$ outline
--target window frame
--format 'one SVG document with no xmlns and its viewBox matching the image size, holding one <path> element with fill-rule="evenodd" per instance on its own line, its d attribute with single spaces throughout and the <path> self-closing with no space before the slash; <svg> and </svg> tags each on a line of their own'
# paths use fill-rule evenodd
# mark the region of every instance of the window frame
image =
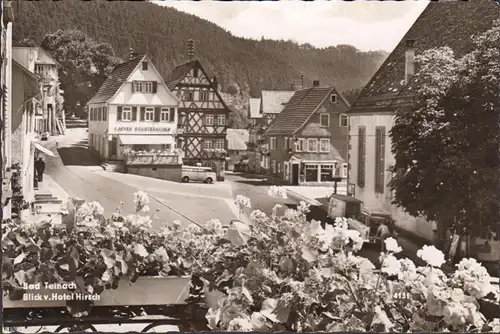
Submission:
<svg viewBox="0 0 500 334">
<path fill-rule="evenodd" d="M 221 138 L 217 138 L 219 139 L 216 139 L 215 144 L 215 149 L 225 149 L 225 140 Z M 220 144 L 221 142 L 221 146 Z"/>
<path fill-rule="evenodd" d="M 358 126 L 358 137 L 357 172 L 357 185 L 362 188 L 364 188 L 366 183 L 366 127 L 362 126 Z"/>
<path fill-rule="evenodd" d="M 194 101 L 194 92 L 190 90 L 186 90 L 185 92 L 184 90 L 182 97 L 183 97 L 183 101 L 190 102 Z"/>
<path fill-rule="evenodd" d="M 277 147 L 277 137 L 273 136 L 274 137 L 270 137 L 269 146 L 270 146 L 270 150 L 275 150 Z"/>
<path fill-rule="evenodd" d="M 135 85 L 134 88 L 134 92 L 138 92 L 142 93 L 143 91 L 143 82 L 139 81 L 135 81 L 134 84 Z"/>
<path fill-rule="evenodd" d="M 144 121 L 151 122 L 153 122 L 155 118 L 155 108 L 153 107 L 145 107 L 144 117 Z M 150 118 L 152 119 L 148 119 L 148 115 L 152 116 Z"/>
<path fill-rule="evenodd" d="M 329 153 L 330 151 L 330 139 L 326 138 L 321 138 L 319 141 L 319 152 L 322 153 Z M 322 148 L 322 143 L 325 143 L 326 141 L 326 148 L 324 151 Z"/>
<path fill-rule="evenodd" d="M 326 113 L 321 113 L 320 116 L 320 127 L 329 127 L 331 123 L 331 119 L 330 114 Z M 326 124 L 327 125 L 323 124 L 323 117 L 324 117 L 325 117 L 326 115 L 328 120 Z"/>
<path fill-rule="evenodd" d="M 330 97 L 330 103 L 334 104 L 338 103 L 338 98 L 337 94 L 331 94 Z"/>
<path fill-rule="evenodd" d="M 209 149 L 213 149 L 213 141 L 211 139 L 207 139 L 203 141 L 203 149 L 205 150 Z M 210 143 L 210 145 L 206 145 L 209 143 Z"/>
<path fill-rule="evenodd" d="M 161 107 L 160 114 L 160 122 L 170 122 L 174 120 L 170 120 L 170 108 L 168 107 Z M 166 121 L 164 118 L 163 120 L 165 114 L 166 116 Z"/>
<path fill-rule="evenodd" d="M 308 164 L 306 163 L 304 167 L 304 181 L 307 182 L 318 182 L 318 174 L 320 170 L 320 165 L 316 164 Z M 314 170 L 316 171 L 316 175 L 315 180 L 308 180 L 307 176 L 308 176 L 307 170 Z"/>
<path fill-rule="evenodd" d="M 144 93 L 147 93 L 152 94 L 153 92 L 153 82 L 151 81 L 145 81 L 144 84 Z"/>
<path fill-rule="evenodd" d="M 340 114 L 339 119 L 339 127 L 348 127 L 349 123 L 349 119 L 347 114 L 343 113 L 344 114 Z M 345 125 L 343 125 L 343 120 L 345 120 Z"/>
<path fill-rule="evenodd" d="M 209 92 L 207 91 L 199 91 L 199 100 L 204 102 L 209 101 Z M 207 98 L 202 98 L 202 97 L 206 97 Z"/>
<path fill-rule="evenodd" d="M 205 117 L 205 125 L 210 126 L 214 126 L 214 115 L 212 114 L 206 114 Z"/>
<path fill-rule="evenodd" d="M 216 125 L 225 126 L 226 124 L 226 118 L 224 114 L 218 114 L 216 118 Z M 220 122 L 221 118 L 223 121 L 224 122 Z"/>
<path fill-rule="evenodd" d="M 144 71 L 148 71 L 149 67 L 149 63 L 147 61 L 143 61 L 142 64 L 142 70 Z"/>
<path fill-rule="evenodd" d="M 119 121 L 124 121 L 128 122 L 132 121 L 132 107 L 130 106 L 122 106 L 121 120 Z M 125 115 L 129 115 L 128 119 L 127 117 L 126 119 Z"/>
<path fill-rule="evenodd" d="M 307 143 L 307 151 L 305 152 L 312 152 L 310 153 L 318 152 L 318 139 L 316 138 L 308 138 Z M 311 142 L 314 142 L 315 144 L 315 150 L 311 150 L 311 145 L 310 147 Z"/>
</svg>

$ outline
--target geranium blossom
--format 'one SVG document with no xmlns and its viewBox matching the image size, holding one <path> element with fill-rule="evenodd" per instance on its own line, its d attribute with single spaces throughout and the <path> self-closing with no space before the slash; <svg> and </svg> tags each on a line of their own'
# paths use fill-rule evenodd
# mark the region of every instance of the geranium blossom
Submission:
<svg viewBox="0 0 500 334">
<path fill-rule="evenodd" d="M 402 249 L 398 244 L 395 238 L 390 237 L 384 240 L 384 241 L 386 249 L 389 252 L 395 253 L 399 253 L 403 250 Z"/>
<path fill-rule="evenodd" d="M 443 253 L 439 250 L 433 246 L 424 245 L 423 248 L 417 251 L 417 256 L 419 257 L 431 266 L 440 268 L 446 261 Z"/>
<path fill-rule="evenodd" d="M 279 199 L 287 199 L 287 192 L 286 188 L 279 186 L 272 185 L 268 191 L 268 195 L 274 198 Z"/>
</svg>

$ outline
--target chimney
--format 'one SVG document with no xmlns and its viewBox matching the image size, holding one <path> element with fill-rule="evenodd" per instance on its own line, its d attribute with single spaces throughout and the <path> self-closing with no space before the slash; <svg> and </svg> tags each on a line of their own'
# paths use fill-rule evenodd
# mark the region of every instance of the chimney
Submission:
<svg viewBox="0 0 500 334">
<path fill-rule="evenodd" d="M 415 40 L 411 39 L 407 39 L 405 43 L 405 76 L 404 81 L 405 85 L 407 85 L 411 79 L 414 74 L 415 70 Z"/>
<path fill-rule="evenodd" d="M 131 49 L 130 47 L 129 52 L 129 58 L 130 60 L 136 57 L 137 55 L 137 54 L 132 47 Z"/>
<path fill-rule="evenodd" d="M 218 91 L 222 90 L 221 89 L 217 79 L 216 76 L 214 76 L 212 82 L 213 88 Z"/>
<path fill-rule="evenodd" d="M 304 89 L 305 88 L 304 83 L 304 75 L 302 71 L 301 73 L 301 77 L 300 75 L 301 81 L 301 89 Z"/>
<path fill-rule="evenodd" d="M 313 87 L 319 87 L 320 83 L 320 81 L 318 80 L 314 80 L 313 83 Z"/>
</svg>

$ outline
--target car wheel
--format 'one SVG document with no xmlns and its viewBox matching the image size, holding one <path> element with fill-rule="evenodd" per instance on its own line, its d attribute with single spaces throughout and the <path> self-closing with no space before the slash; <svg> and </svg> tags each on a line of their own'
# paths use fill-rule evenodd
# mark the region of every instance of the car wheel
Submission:
<svg viewBox="0 0 500 334">
<path fill-rule="evenodd" d="M 189 183 L 189 177 L 188 176 L 184 176 L 182 179 L 182 182 L 185 183 Z"/>
<path fill-rule="evenodd" d="M 210 177 L 209 177 L 205 180 L 206 181 L 204 182 L 209 184 L 213 183 L 213 179 Z"/>
</svg>

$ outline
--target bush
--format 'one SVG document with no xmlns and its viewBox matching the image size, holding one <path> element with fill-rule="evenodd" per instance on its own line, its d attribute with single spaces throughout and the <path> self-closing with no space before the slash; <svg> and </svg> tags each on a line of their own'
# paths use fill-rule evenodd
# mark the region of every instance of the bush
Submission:
<svg viewBox="0 0 500 334">
<path fill-rule="evenodd" d="M 208 307 L 207 319 L 210 329 L 221 331 L 414 331 L 499 331 L 498 319 L 487 319 L 480 313 L 478 301 L 492 292 L 489 275 L 481 265 L 472 259 L 463 260 L 452 275 L 447 276 L 438 268 L 444 263 L 444 255 L 433 247 L 425 247 L 417 254 L 429 265 L 417 268 L 409 259 L 397 259 L 394 255 L 402 250 L 394 239 L 386 240 L 387 253 L 380 254 L 381 269 L 377 271 L 371 262 L 354 254 L 362 248 L 363 242 L 358 232 L 348 229 L 348 219 L 338 219 L 335 225 L 322 226 L 318 221 L 306 221 L 307 206 L 304 202 L 295 210 L 288 209 L 282 217 L 276 215 L 277 206 L 271 217 L 256 209 L 250 216 L 252 226 L 235 220 L 225 229 L 218 220 L 210 220 L 203 228 L 192 224 L 183 231 L 176 222 L 156 232 L 150 229 L 150 218 L 146 216 L 148 199 L 145 193 L 135 193 L 136 213 L 125 217 L 119 210 L 108 219 L 102 216 L 102 209 L 98 203 L 75 202 L 76 220 L 75 226 L 52 226 L 49 222 L 39 225 L 28 223 L 4 225 L 2 248 L 4 255 L 3 282 L 10 298 L 22 298 L 22 283 L 47 282 L 71 282 L 78 276 L 84 276 L 87 293 L 100 293 L 105 289 L 116 287 L 121 275 L 128 275 L 132 281 L 140 275 L 192 275 L 194 284 L 202 282 L 197 301 Z M 241 213 L 250 207 L 250 200 L 239 194 L 235 202 Z M 274 197 L 285 197 L 286 193 L 279 187 L 272 187 L 268 193 Z"/>
</svg>

